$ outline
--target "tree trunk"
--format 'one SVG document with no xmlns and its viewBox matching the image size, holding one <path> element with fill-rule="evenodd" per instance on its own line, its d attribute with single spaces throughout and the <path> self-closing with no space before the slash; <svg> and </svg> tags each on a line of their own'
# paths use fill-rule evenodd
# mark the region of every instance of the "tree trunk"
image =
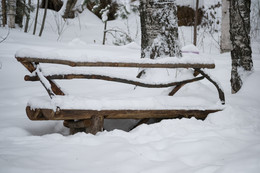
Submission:
<svg viewBox="0 0 260 173">
<path fill-rule="evenodd" d="M 37 26 L 38 15 L 39 9 L 39 0 L 37 0 L 37 6 L 35 19 L 34 24 L 33 35 L 35 35 Z"/>
<path fill-rule="evenodd" d="M 6 0 L 2 0 L 2 23 L 4 27 L 5 27 L 5 26 L 7 23 L 7 11 Z"/>
<path fill-rule="evenodd" d="M 28 32 L 28 28 L 30 17 L 30 9 L 28 9 L 29 8 L 31 8 L 31 0 L 28 0 L 28 7 L 27 9 L 26 7 L 26 14 L 25 12 L 26 16 L 26 22 L 24 30 L 24 32 Z M 24 3 L 26 3 L 25 0 L 24 1 Z"/>
<path fill-rule="evenodd" d="M 73 11 L 73 9 L 77 1 L 78 0 L 68 0 L 67 2 L 65 11 L 63 16 L 61 17 L 66 18 L 74 18 L 75 16 L 75 11 Z"/>
<path fill-rule="evenodd" d="M 23 0 L 17 0 L 16 3 L 16 12 L 15 23 L 19 25 L 18 26 L 22 28 L 23 27 L 23 23 L 24 9 L 25 4 L 21 1 Z"/>
<path fill-rule="evenodd" d="M 199 0 L 196 0 L 196 7 L 195 12 L 194 27 L 194 34 L 193 43 L 196 47 L 197 43 L 197 31 L 198 17 L 198 12 Z"/>
<path fill-rule="evenodd" d="M 41 37 L 44 27 L 45 23 L 45 21 L 47 13 L 48 0 L 46 0 L 45 3 L 45 7 L 44 14 L 42 22 L 42 24 L 39 35 Z"/>
<path fill-rule="evenodd" d="M 239 91 L 243 84 L 243 77 L 245 77 L 246 73 L 251 71 L 253 67 L 251 46 L 250 45 L 250 9 L 251 1 L 249 0 L 231 0 L 230 3 L 230 37 L 232 44 L 233 47 L 231 51 L 232 64 L 231 77 L 231 83 L 232 93 L 235 93 Z"/>
<path fill-rule="evenodd" d="M 229 29 L 230 31 L 230 24 L 229 13 L 230 1 L 228 0 L 222 0 L 222 12 L 221 29 L 221 40 L 220 45 L 221 53 L 228 52 L 232 51 L 231 50 L 231 43 Z"/>
<path fill-rule="evenodd" d="M 51 10 L 53 10 L 57 12 L 61 9 L 63 5 L 63 1 L 61 0 L 48 0 L 48 4 L 47 8 Z M 45 8 L 45 1 L 47 0 L 42 0 L 40 6 L 40 8 Z"/>
<path fill-rule="evenodd" d="M 9 5 L 8 3 L 9 9 L 8 15 L 9 19 L 8 24 L 9 28 L 15 28 L 15 23 L 16 9 L 16 0 L 9 0 Z"/>
<path fill-rule="evenodd" d="M 178 29 L 177 12 L 177 8 L 175 0 L 140 0 L 140 13 L 141 23 L 142 41 L 141 46 L 142 50 L 141 54 L 141 58 L 146 58 L 154 59 L 158 57 L 166 57 L 170 56 L 172 57 L 176 56 L 180 58 L 181 54 L 178 42 Z"/>
</svg>

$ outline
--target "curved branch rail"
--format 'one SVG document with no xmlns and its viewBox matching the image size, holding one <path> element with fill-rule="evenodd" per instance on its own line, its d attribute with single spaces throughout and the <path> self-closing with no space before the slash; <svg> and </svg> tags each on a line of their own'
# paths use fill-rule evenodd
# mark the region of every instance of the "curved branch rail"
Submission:
<svg viewBox="0 0 260 173">
<path fill-rule="evenodd" d="M 196 78 L 184 80 L 183 81 L 167 83 L 157 84 L 146 83 L 138 81 L 131 80 L 120 78 L 107 76 L 103 75 L 87 74 L 68 74 L 66 75 L 57 75 L 45 76 L 48 80 L 59 79 L 76 79 L 74 78 L 81 79 L 83 78 L 88 79 L 96 79 L 110 81 L 123 83 L 128 84 L 130 84 L 143 87 L 152 88 L 162 88 L 185 84 L 197 81 L 204 79 L 204 76 L 201 76 Z M 25 78 L 26 81 L 37 81 L 39 80 L 38 76 L 32 76 L 26 75 Z"/>
<path fill-rule="evenodd" d="M 207 79 L 215 86 L 217 90 L 219 95 L 219 98 L 224 106 L 225 103 L 225 96 L 223 91 L 217 83 L 218 82 L 216 82 L 207 74 L 202 70 L 200 69 L 196 69 L 194 70 L 198 72 Z"/>
</svg>

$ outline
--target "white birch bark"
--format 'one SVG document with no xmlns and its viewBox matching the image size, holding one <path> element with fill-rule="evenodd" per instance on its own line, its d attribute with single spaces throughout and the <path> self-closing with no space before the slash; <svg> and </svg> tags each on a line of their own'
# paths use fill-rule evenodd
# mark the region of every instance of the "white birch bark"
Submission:
<svg viewBox="0 0 260 173">
<path fill-rule="evenodd" d="M 8 23 L 8 27 L 11 28 L 15 28 L 15 22 L 16 8 L 16 0 L 9 0 L 8 8 L 9 6 L 8 15 L 8 19 L 9 17 Z"/>
<path fill-rule="evenodd" d="M 250 10 L 251 0 L 231 0 L 230 3 L 230 36 L 232 44 L 232 48 L 231 53 L 232 62 L 231 81 L 232 93 L 234 93 L 238 92 L 241 88 L 243 84 L 243 80 L 247 73 L 249 73 L 253 68 L 252 53 L 250 39 Z"/>
<path fill-rule="evenodd" d="M 141 26 L 142 36 L 142 53 L 141 57 L 143 58 L 146 57 L 152 59 L 159 57 L 163 57 L 168 56 L 172 57 L 176 56 L 177 57 L 181 56 L 179 45 L 178 36 L 178 28 L 177 11 L 176 0 L 141 0 L 140 3 Z"/>
<path fill-rule="evenodd" d="M 221 53 L 230 52 L 231 50 L 231 43 L 229 29 L 230 31 L 230 21 L 229 14 L 230 0 L 222 0 L 222 11 L 221 34 L 221 40 L 220 45 Z"/>
</svg>

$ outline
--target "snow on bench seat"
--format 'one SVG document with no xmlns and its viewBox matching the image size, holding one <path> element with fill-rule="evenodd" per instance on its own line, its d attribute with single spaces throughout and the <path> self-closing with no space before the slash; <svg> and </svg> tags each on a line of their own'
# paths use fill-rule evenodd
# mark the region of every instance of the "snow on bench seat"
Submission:
<svg viewBox="0 0 260 173">
<path fill-rule="evenodd" d="M 32 120 L 59 120 L 82 119 L 88 119 L 95 115 L 101 115 L 108 119 L 121 118 L 132 118 L 136 119 L 151 118 L 172 118 L 187 114 L 191 117 L 193 116 L 197 118 L 205 118 L 207 114 L 219 111 L 225 107 L 219 103 L 213 102 L 196 97 L 172 97 L 166 96 L 144 97 L 140 97 L 132 98 L 134 97 L 122 98 L 95 98 L 68 96 L 56 96 L 51 99 L 47 97 L 35 97 L 30 99 L 27 105 L 27 113 L 28 117 Z M 38 113 L 41 117 L 33 117 L 31 112 L 38 112 L 35 110 L 41 110 L 45 117 Z"/>
<path fill-rule="evenodd" d="M 203 98 L 195 97 L 183 97 L 157 96 L 139 97 L 117 98 L 95 98 L 97 99 L 85 97 L 71 96 L 56 96 L 51 99 L 45 95 L 40 97 L 34 97 L 29 100 L 28 105 L 29 106 L 34 109 L 39 108 L 43 108 L 56 110 L 57 106 L 61 109 L 73 109 L 96 110 L 120 110 L 124 109 L 133 110 L 133 109 L 140 110 L 149 110 L 155 109 L 153 110 L 168 109 L 196 109 L 200 110 L 211 109 L 220 109 L 224 107 L 222 105 L 213 101 L 205 100 Z"/>
</svg>

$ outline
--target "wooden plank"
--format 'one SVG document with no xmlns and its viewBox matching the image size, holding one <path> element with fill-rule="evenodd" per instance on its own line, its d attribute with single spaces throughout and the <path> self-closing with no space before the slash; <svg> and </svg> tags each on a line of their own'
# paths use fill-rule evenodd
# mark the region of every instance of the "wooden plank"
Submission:
<svg viewBox="0 0 260 173">
<path fill-rule="evenodd" d="M 28 62 L 20 61 L 20 62 L 28 71 L 32 73 L 32 71 L 33 73 L 36 69 L 32 63 L 33 62 Z"/>
<path fill-rule="evenodd" d="M 32 116 L 33 112 L 31 109 L 29 115 L 27 111 L 27 113 L 28 117 L 32 120 L 63 120 L 86 119 L 91 119 L 92 116 L 103 116 L 104 118 L 111 119 L 134 119 L 155 118 L 171 118 L 184 117 L 188 118 L 193 117 L 200 119 L 203 119 L 210 113 L 221 111 L 221 109 L 209 110 L 183 110 L 185 109 L 177 110 L 100 110 L 102 111 L 94 110 L 74 110 L 62 109 L 57 113 L 56 113 L 51 109 L 41 109 L 41 113 L 42 111 L 46 119 L 44 119 L 41 117 L 38 119 L 34 119 Z M 29 105 L 26 109 L 30 109 Z M 48 113 L 51 115 L 46 115 Z"/>
<path fill-rule="evenodd" d="M 91 75 L 85 74 L 68 74 L 66 75 L 58 75 L 46 76 L 46 78 L 50 80 L 55 79 L 81 79 L 79 78 L 88 79 L 96 79 L 110 81 L 123 83 L 130 84 L 143 87 L 152 88 L 160 88 L 169 87 L 177 85 L 181 85 L 197 81 L 201 80 L 205 77 L 202 76 L 195 78 L 177 82 L 166 83 L 158 84 L 151 84 L 138 81 L 130 80 L 121 78 L 113 77 L 103 75 L 99 75 L 89 74 Z M 40 79 L 36 76 L 30 76 L 26 75 L 25 78 L 25 80 L 30 81 L 36 81 Z"/>
<path fill-rule="evenodd" d="M 67 60 L 51 59 L 37 58 L 17 57 L 16 58 L 17 60 L 24 63 L 25 62 L 45 63 L 49 63 L 66 65 L 74 67 L 77 66 L 99 67 L 125 67 L 144 68 L 207 68 L 211 69 L 215 68 L 215 64 L 193 63 L 195 64 L 187 63 L 134 63 L 128 62 L 130 63 L 116 62 L 75 62 Z"/>
<path fill-rule="evenodd" d="M 41 109 L 34 109 L 36 110 L 31 109 L 28 105 L 26 108 L 26 113 L 29 119 L 32 120 L 49 120 L 45 117 L 44 117 L 41 111 Z"/>
</svg>

